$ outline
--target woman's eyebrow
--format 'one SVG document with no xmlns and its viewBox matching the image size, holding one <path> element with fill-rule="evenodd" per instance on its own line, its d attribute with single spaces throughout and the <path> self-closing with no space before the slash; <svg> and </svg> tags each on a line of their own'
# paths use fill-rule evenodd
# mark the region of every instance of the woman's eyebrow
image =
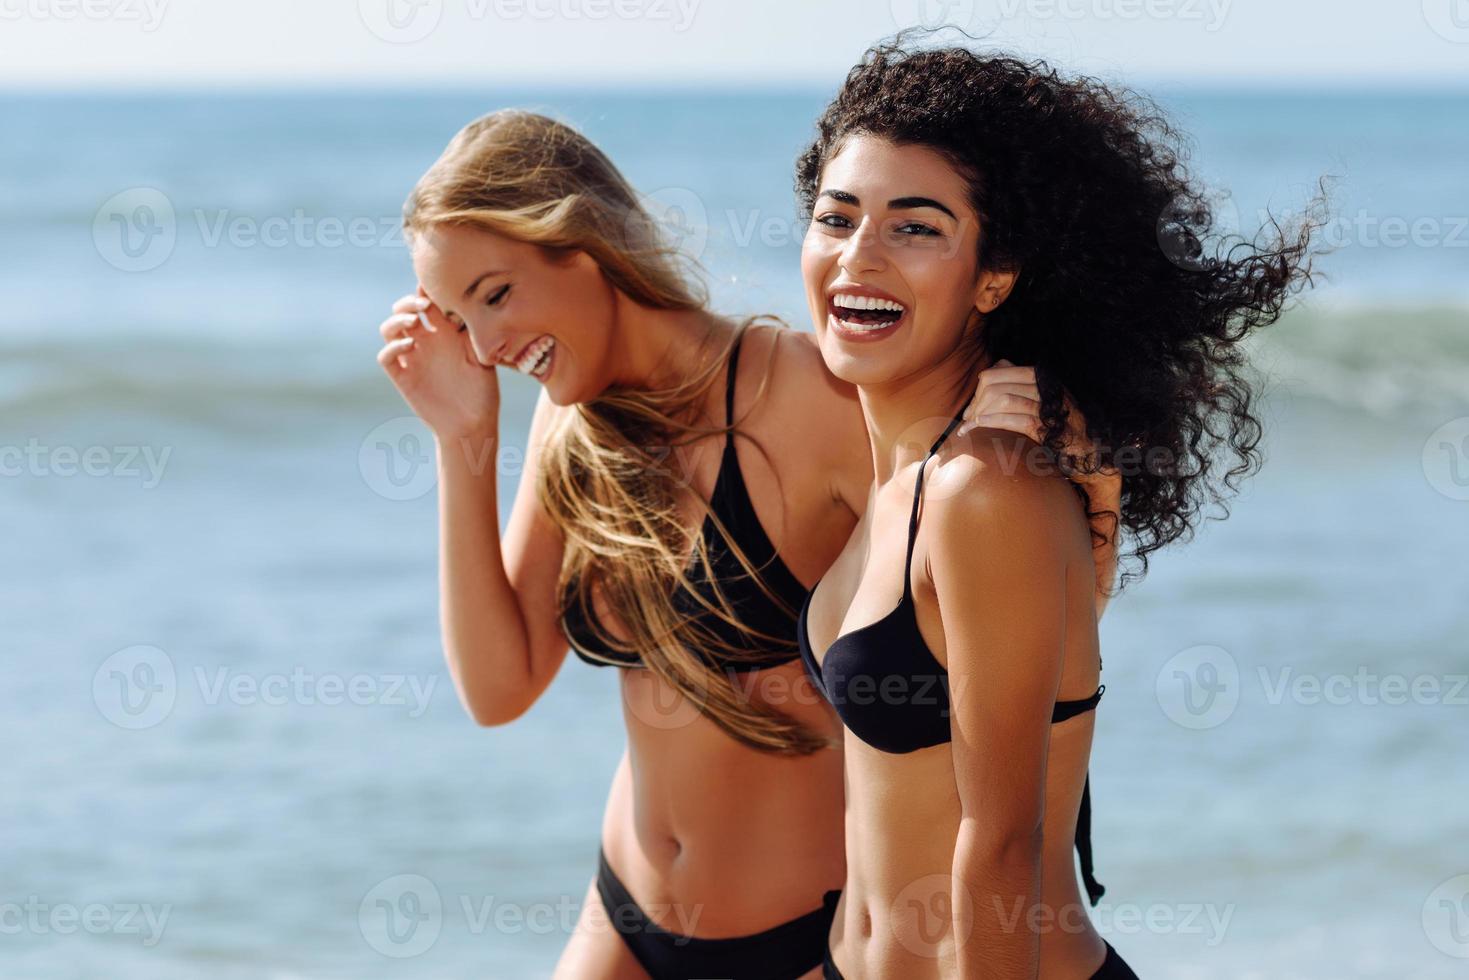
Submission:
<svg viewBox="0 0 1469 980">
<path fill-rule="evenodd" d="M 931 198 L 920 196 L 904 196 L 888 201 L 888 209 L 899 210 L 922 208 L 933 208 L 947 215 L 954 220 L 959 220 L 951 209 L 940 202 Z M 860 207 L 860 199 L 849 192 L 837 189 L 825 189 L 818 194 L 818 198 L 829 197 L 839 202 Z"/>
<path fill-rule="evenodd" d="M 463 298 L 467 299 L 472 297 L 479 286 L 484 280 L 493 276 L 505 274 L 505 270 L 492 270 L 483 273 L 474 279 L 464 291 Z"/>
<path fill-rule="evenodd" d="M 930 198 L 919 196 L 909 196 L 894 199 L 888 202 L 888 208 L 895 210 L 925 208 L 931 208 L 936 209 L 947 215 L 952 219 L 958 220 L 953 211 L 940 202 Z"/>
</svg>

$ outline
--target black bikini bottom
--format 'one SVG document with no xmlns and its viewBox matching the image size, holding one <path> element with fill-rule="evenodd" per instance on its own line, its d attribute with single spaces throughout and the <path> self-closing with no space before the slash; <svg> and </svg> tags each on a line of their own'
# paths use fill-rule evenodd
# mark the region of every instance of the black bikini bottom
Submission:
<svg viewBox="0 0 1469 980">
<path fill-rule="evenodd" d="M 604 852 L 599 851 L 597 890 L 611 923 L 623 938 L 637 961 L 655 980 L 687 980 L 699 977 L 717 977 L 729 980 L 795 980 L 823 962 L 839 890 L 826 892 L 822 907 L 753 935 L 725 938 L 698 938 L 668 931 L 651 921 L 610 867 Z"/>
<path fill-rule="evenodd" d="M 1089 980 L 1138 980 L 1137 976 L 1111 945 L 1104 940 L 1107 952 L 1103 963 Z M 846 980 L 834 963 L 828 950 L 823 961 L 823 980 Z"/>
</svg>

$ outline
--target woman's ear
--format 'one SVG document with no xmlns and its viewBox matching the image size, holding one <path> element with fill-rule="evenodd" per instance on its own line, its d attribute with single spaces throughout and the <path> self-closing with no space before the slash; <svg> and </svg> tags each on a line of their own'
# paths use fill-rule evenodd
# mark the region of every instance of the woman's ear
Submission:
<svg viewBox="0 0 1469 980">
<path fill-rule="evenodd" d="M 974 307 L 982 314 L 989 314 L 999 307 L 1009 295 L 1017 280 L 1019 272 L 1018 267 L 1008 269 L 986 269 L 981 272 L 974 296 Z"/>
</svg>

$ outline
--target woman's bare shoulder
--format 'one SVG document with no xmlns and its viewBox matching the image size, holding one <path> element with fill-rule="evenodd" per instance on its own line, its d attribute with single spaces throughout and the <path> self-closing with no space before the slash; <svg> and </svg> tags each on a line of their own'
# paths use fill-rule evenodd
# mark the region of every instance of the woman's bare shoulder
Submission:
<svg viewBox="0 0 1469 980">
<path fill-rule="evenodd" d="M 1029 437 L 1002 429 L 980 426 L 945 444 L 924 485 L 924 522 L 929 522 L 935 540 L 963 541 L 984 538 L 995 555 L 1007 549 L 1030 554 L 1046 546 L 1059 554 L 1068 553 L 1079 540 L 1089 541 L 1084 514 L 1071 484 L 1050 453 Z"/>
<path fill-rule="evenodd" d="M 833 375 L 826 366 L 815 335 L 809 331 L 773 324 L 761 324 L 759 333 L 764 335 L 762 355 L 772 358 L 772 377 L 771 394 L 787 405 L 792 404 L 812 410 L 824 410 L 855 418 L 860 424 L 861 412 L 855 387 Z"/>
<path fill-rule="evenodd" d="M 763 417 L 758 424 L 794 454 L 829 473 L 835 492 L 845 499 L 855 496 L 863 501 L 871 478 L 871 458 L 865 423 L 855 387 L 833 375 L 827 368 L 813 333 L 783 325 L 762 324 L 750 339 L 758 341 L 751 348 L 762 368 L 752 371 L 752 379 L 769 363 L 767 386 L 754 407 Z"/>
</svg>

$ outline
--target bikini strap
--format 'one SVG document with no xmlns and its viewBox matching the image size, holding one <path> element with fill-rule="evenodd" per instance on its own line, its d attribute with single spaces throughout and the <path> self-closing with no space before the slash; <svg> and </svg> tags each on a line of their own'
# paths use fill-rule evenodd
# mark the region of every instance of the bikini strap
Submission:
<svg viewBox="0 0 1469 980">
<path fill-rule="evenodd" d="M 1105 690 L 1105 684 L 1099 684 L 1097 690 L 1090 696 L 1086 698 L 1066 701 L 1057 701 L 1053 709 L 1052 722 L 1058 723 L 1095 708 L 1099 702 Z"/>
<path fill-rule="evenodd" d="M 726 394 L 726 426 L 731 425 L 733 420 L 734 404 L 734 391 L 737 372 L 737 365 L 740 347 L 746 327 L 742 327 L 738 331 L 729 355 L 727 365 Z M 728 434 L 726 440 L 726 446 L 732 446 L 732 440 Z"/>
<path fill-rule="evenodd" d="M 911 564 L 917 529 L 924 472 L 927 462 L 937 451 L 949 435 L 962 419 L 964 411 L 968 407 L 966 402 L 951 420 L 941 435 L 937 438 L 928 451 L 918 470 L 908 532 L 904 576 L 903 580 L 905 601 L 911 596 Z"/>
<path fill-rule="evenodd" d="M 1105 891 L 1105 887 L 1095 879 L 1091 838 L 1091 807 L 1088 774 L 1085 780 L 1076 827 L 1075 844 L 1079 859 L 1081 872 L 1090 905 L 1095 907 Z"/>
</svg>

